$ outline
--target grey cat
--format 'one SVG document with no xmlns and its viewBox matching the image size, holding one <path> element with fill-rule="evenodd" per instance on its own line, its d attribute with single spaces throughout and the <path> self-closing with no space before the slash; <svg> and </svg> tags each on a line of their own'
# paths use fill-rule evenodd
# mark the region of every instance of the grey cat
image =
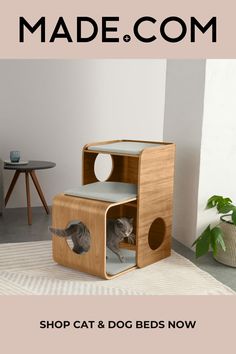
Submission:
<svg viewBox="0 0 236 354">
<path fill-rule="evenodd" d="M 109 219 L 107 223 L 107 235 L 106 244 L 109 249 L 118 256 L 120 262 L 124 262 L 125 260 L 124 256 L 122 255 L 119 247 L 119 243 L 123 241 L 126 237 L 128 240 L 128 242 L 134 244 L 135 242 L 135 236 L 133 233 L 133 218 L 122 217 L 117 219 Z M 71 237 L 73 244 L 73 251 L 78 254 L 81 254 L 89 251 L 91 240 L 90 233 L 86 226 L 81 222 L 75 223 L 77 224 L 72 224 L 65 229 L 61 229 L 50 227 L 49 226 L 49 230 L 54 234 L 61 237 Z"/>
<path fill-rule="evenodd" d="M 56 229 L 58 228 L 49 227 L 49 230 L 54 234 L 61 237 L 71 237 L 71 238 L 73 242 L 73 251 L 78 254 L 81 254 L 89 251 L 90 245 L 91 240 L 90 233 L 86 226 L 81 222 L 79 222 L 75 224 L 72 224 L 65 229 Z"/>
<path fill-rule="evenodd" d="M 135 236 L 133 233 L 133 218 L 120 217 L 122 218 L 114 219 L 109 219 L 107 223 L 107 246 L 111 251 L 117 255 L 120 261 L 121 262 L 125 262 L 125 258 L 124 257 L 121 253 L 119 246 L 119 243 L 123 241 L 126 237 L 128 240 L 128 242 L 134 244 L 135 242 Z"/>
</svg>

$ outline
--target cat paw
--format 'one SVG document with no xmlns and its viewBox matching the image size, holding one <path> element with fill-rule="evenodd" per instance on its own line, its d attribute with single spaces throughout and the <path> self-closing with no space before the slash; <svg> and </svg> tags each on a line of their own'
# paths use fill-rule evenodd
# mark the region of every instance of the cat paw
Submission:
<svg viewBox="0 0 236 354">
<path fill-rule="evenodd" d="M 128 237 L 128 243 L 131 244 L 135 244 L 135 236 L 136 235 L 132 234 Z"/>
</svg>

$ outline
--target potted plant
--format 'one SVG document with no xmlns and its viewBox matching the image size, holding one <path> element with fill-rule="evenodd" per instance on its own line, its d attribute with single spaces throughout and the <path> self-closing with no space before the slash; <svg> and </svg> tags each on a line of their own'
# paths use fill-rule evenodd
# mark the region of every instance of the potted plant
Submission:
<svg viewBox="0 0 236 354">
<path fill-rule="evenodd" d="M 205 254 L 209 251 L 210 247 L 212 248 L 214 258 L 218 261 L 229 266 L 236 267 L 236 206 L 232 202 L 231 198 L 225 198 L 221 196 L 213 195 L 207 202 L 206 209 L 216 208 L 219 214 L 223 214 L 220 217 L 220 224 L 211 228 L 210 224 L 195 241 L 192 246 L 196 245 L 196 256 L 197 258 Z"/>
</svg>

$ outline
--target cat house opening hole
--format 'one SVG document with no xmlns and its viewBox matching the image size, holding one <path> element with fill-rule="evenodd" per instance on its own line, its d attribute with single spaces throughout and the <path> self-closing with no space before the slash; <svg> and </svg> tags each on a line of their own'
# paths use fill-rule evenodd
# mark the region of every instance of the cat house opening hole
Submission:
<svg viewBox="0 0 236 354">
<path fill-rule="evenodd" d="M 160 247 L 164 239 L 166 231 L 166 226 L 164 220 L 161 218 L 156 218 L 152 223 L 150 229 L 149 228 L 148 241 L 149 245 L 152 250 L 155 250 Z"/>
<path fill-rule="evenodd" d="M 68 245 L 74 253 L 79 254 L 77 255 L 82 255 L 88 252 L 90 248 L 91 242 L 91 236 L 89 231 L 87 227 L 84 223 L 79 220 L 71 220 L 67 225 L 63 232 L 63 237 L 65 237 Z"/>
<path fill-rule="evenodd" d="M 113 168 L 113 161 L 111 155 L 107 154 L 98 154 L 95 160 L 94 168 L 95 176 L 96 176 L 98 180 L 102 182 L 107 180 L 110 176 L 112 172 Z"/>
</svg>

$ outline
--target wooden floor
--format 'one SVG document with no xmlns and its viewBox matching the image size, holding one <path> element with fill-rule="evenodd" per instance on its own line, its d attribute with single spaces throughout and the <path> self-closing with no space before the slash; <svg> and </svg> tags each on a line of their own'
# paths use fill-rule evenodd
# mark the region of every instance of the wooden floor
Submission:
<svg viewBox="0 0 236 354">
<path fill-rule="evenodd" d="M 0 243 L 25 242 L 30 241 L 51 240 L 51 235 L 48 231 L 48 227 L 51 223 L 50 216 L 46 215 L 44 208 L 38 207 L 33 209 L 33 223 L 30 227 L 27 222 L 27 212 L 26 208 L 6 209 L 3 217 L 0 216 Z M 191 261 L 203 270 L 206 271 L 223 283 L 236 291 L 236 268 L 227 267 L 215 261 L 210 254 L 197 260 L 195 258 L 193 251 L 192 251 L 177 241 L 173 239 L 172 248 L 177 252 Z"/>
</svg>

